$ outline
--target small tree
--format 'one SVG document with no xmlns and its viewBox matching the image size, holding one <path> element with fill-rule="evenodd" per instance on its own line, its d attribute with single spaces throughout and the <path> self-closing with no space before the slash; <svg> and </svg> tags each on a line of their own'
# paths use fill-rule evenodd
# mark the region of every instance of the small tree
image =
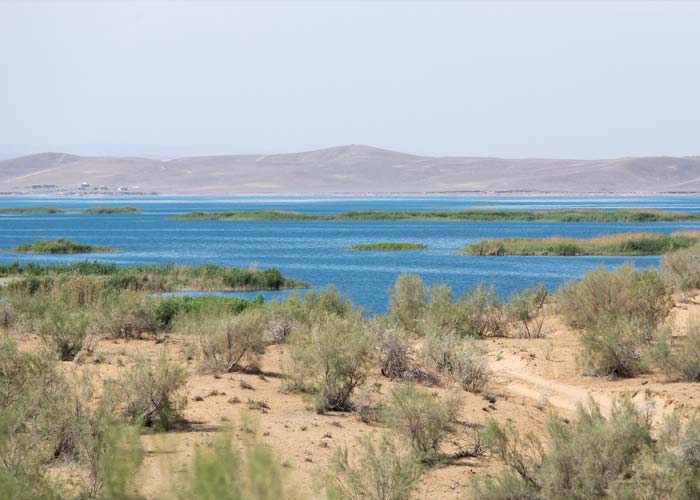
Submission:
<svg viewBox="0 0 700 500">
<path fill-rule="evenodd" d="M 421 461 L 426 462 L 433 462 L 439 455 L 442 442 L 451 429 L 461 402 L 455 397 L 440 399 L 411 385 L 407 385 L 392 389 L 391 398 L 386 408 L 385 419 L 389 425 L 407 439 Z"/>
<path fill-rule="evenodd" d="M 544 308 L 549 296 L 549 292 L 543 283 L 536 286 L 532 285 L 518 293 L 512 295 L 506 306 L 506 313 L 510 321 L 516 325 L 516 336 L 523 338 L 540 338 L 544 336 L 543 332 L 544 318 L 545 320 Z"/>
</svg>

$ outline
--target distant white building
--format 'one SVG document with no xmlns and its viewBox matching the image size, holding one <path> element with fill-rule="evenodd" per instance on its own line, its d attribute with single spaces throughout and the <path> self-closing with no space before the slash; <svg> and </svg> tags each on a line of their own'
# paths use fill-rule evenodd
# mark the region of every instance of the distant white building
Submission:
<svg viewBox="0 0 700 500">
<path fill-rule="evenodd" d="M 124 186 L 119 186 L 117 190 L 121 192 L 128 191 L 128 187 Z"/>
<path fill-rule="evenodd" d="M 80 185 L 80 188 L 86 188 L 90 187 L 90 184 L 86 182 L 82 182 Z"/>
</svg>

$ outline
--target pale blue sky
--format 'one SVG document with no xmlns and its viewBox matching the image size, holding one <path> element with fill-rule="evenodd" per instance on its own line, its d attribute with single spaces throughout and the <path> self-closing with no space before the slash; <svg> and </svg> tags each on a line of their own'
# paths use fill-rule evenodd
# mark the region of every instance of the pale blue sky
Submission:
<svg viewBox="0 0 700 500">
<path fill-rule="evenodd" d="M 640 155 L 700 155 L 700 2 L 511 2 L 386 2 L 245 3 L 241 2 L 4 2 L 0 3 L 0 153 L 15 154 L 52 150 L 86 154 L 124 154 L 177 155 L 299 151 L 349 143 L 361 143 L 409 152 L 440 155 L 589 158 Z"/>
</svg>

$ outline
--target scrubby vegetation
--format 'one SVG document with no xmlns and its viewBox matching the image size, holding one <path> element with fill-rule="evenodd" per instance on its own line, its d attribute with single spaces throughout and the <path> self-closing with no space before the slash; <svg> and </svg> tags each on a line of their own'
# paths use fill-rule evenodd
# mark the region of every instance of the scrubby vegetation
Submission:
<svg viewBox="0 0 700 500">
<path fill-rule="evenodd" d="M 700 242 L 700 232 L 687 231 L 668 234 L 648 233 L 628 233 L 584 239 L 554 237 L 541 239 L 523 238 L 484 240 L 469 245 L 461 252 L 469 255 L 492 256 L 515 255 L 544 255 L 567 256 L 594 255 L 615 255 L 628 256 L 651 255 L 662 255 L 674 251 L 688 248 Z"/>
<path fill-rule="evenodd" d="M 170 292 L 179 290 L 200 291 L 241 291 L 274 290 L 309 287 L 305 283 L 285 277 L 277 269 L 243 269 L 226 267 L 208 264 L 200 266 L 153 265 L 124 267 L 95 261 L 86 261 L 77 263 L 61 265 L 18 264 L 0 265 L 0 277 L 8 277 L 13 279 L 10 284 L 12 288 L 26 290 L 32 293 L 41 288 L 48 290 L 58 283 L 63 283 L 80 278 L 93 282 L 93 286 L 101 289 L 159 292 Z"/>
<path fill-rule="evenodd" d="M 75 242 L 61 238 L 52 240 L 38 240 L 32 243 L 21 244 L 10 251 L 16 253 L 53 254 L 74 254 L 97 253 L 106 253 L 115 252 L 118 250 L 104 246 L 97 246 Z"/>
<path fill-rule="evenodd" d="M 487 443 L 494 454 L 507 468 L 494 479 L 477 480 L 474 485 L 474 497 L 481 499 L 581 499 L 604 498 L 618 499 L 649 498 L 690 499 L 700 494 L 700 463 L 693 458 L 699 449 L 698 431 L 700 423 L 696 417 L 683 426 L 677 416 L 667 419 L 658 442 L 652 439 L 650 419 L 628 400 L 624 400 L 613 408 L 607 418 L 593 402 L 588 408 L 580 407 L 575 420 L 568 425 L 556 416 L 550 417 L 547 427 L 547 439 L 544 444 L 531 433 L 522 433 L 510 426 L 491 422 L 485 432 Z"/>
<path fill-rule="evenodd" d="M 361 244 L 352 245 L 345 250 L 354 251 L 408 251 L 427 250 L 428 246 L 416 243 L 394 242 L 379 242 L 375 243 Z"/>
<path fill-rule="evenodd" d="M 633 210 L 606 210 L 584 209 L 528 211 L 524 210 L 489 210 L 476 209 L 472 210 L 446 211 L 354 211 L 337 214 L 308 214 L 300 212 L 282 211 L 197 212 L 172 217 L 177 220 L 272 221 L 473 221 L 541 221 L 564 222 L 692 222 L 700 220 L 700 215 L 681 212 L 669 212 L 643 209 Z"/>
<path fill-rule="evenodd" d="M 92 207 L 82 210 L 75 211 L 51 207 L 22 207 L 0 208 L 0 214 L 67 214 L 71 213 L 82 214 L 142 214 L 141 210 L 135 207 L 129 206 L 99 206 Z"/>
</svg>

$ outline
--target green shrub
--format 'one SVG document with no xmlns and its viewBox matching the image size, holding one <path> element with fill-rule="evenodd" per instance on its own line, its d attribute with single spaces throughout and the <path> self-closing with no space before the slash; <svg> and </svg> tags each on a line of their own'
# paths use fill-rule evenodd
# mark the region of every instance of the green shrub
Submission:
<svg viewBox="0 0 700 500">
<path fill-rule="evenodd" d="M 429 289 L 430 299 L 425 308 L 421 321 L 421 333 L 434 332 L 438 331 L 444 334 L 453 334 L 462 337 L 469 336 L 480 337 L 491 334 L 496 335 L 501 333 L 504 326 L 502 310 L 495 289 L 482 284 L 470 290 L 456 300 L 448 286 L 438 284 Z"/>
<path fill-rule="evenodd" d="M 329 498 L 340 500 L 408 500 L 414 496 L 414 489 L 422 473 L 422 467 L 412 454 L 402 450 L 399 444 L 385 436 L 378 438 L 374 436 L 364 436 L 358 440 L 358 444 L 354 460 L 350 459 L 347 449 L 340 449 L 333 456 L 331 468 L 327 476 Z"/>
<path fill-rule="evenodd" d="M 391 379 L 402 379 L 412 370 L 411 347 L 409 342 L 405 335 L 397 331 L 389 330 L 382 335 L 380 341 L 379 358 L 380 368 L 382 375 Z"/>
<path fill-rule="evenodd" d="M 582 348 L 580 355 L 580 359 L 583 369 L 588 373 L 598 376 L 632 377 L 645 371 L 644 354 L 649 345 L 650 335 L 646 329 L 633 322 L 624 319 L 605 317 L 601 317 L 598 321 L 587 326 L 580 336 Z"/>
<path fill-rule="evenodd" d="M 670 292 L 660 275 L 656 271 L 650 270 L 637 271 L 630 265 L 623 265 L 612 271 L 601 268 L 588 273 L 578 282 L 571 282 L 561 287 L 556 295 L 557 308 L 569 325 L 578 328 L 583 328 L 597 322 L 601 316 L 632 320 L 641 328 L 651 331 L 667 314 L 671 305 Z"/>
<path fill-rule="evenodd" d="M 695 246 L 688 249 L 681 250 L 664 255 L 661 264 L 661 271 L 667 283 L 676 291 L 686 293 L 700 289 L 700 246 Z"/>
<path fill-rule="evenodd" d="M 116 299 L 104 303 L 98 313 L 93 326 L 98 332 L 107 334 L 109 338 L 129 339 L 138 338 L 145 333 L 154 333 L 158 330 L 160 325 L 155 311 L 153 299 L 142 293 L 129 291 L 120 292 Z"/>
<path fill-rule="evenodd" d="M 493 480 L 476 481 L 474 494 L 477 499 L 563 499 L 582 500 L 598 498 L 610 498 L 619 480 L 631 477 L 641 456 L 651 451 L 653 445 L 648 418 L 627 399 L 612 407 L 610 415 L 607 419 L 593 402 L 588 408 L 579 407 L 576 417 L 569 425 L 553 414 L 547 424 L 547 446 L 543 445 L 533 434 L 520 435 L 511 425 L 503 426 L 492 420 L 485 432 L 486 441 L 491 450 L 506 466 L 506 470 Z"/>
<path fill-rule="evenodd" d="M 651 349 L 648 357 L 651 362 L 660 368 L 669 379 L 696 382 L 700 381 L 700 318 L 690 318 L 687 323 L 687 334 L 678 340 L 675 344 L 670 328 L 659 329 L 655 339 L 654 345 Z"/>
<path fill-rule="evenodd" d="M 545 286 L 541 282 L 538 286 L 532 285 L 518 293 L 513 294 L 510 298 L 506 306 L 506 313 L 510 321 L 516 325 L 516 336 L 520 338 L 540 338 L 544 336 L 543 330 L 544 320 L 545 319 L 544 310 L 545 305 L 549 297 L 549 292 Z"/>
<path fill-rule="evenodd" d="M 453 397 L 442 399 L 420 390 L 412 385 L 405 385 L 393 389 L 390 400 L 385 411 L 385 418 L 389 426 L 395 430 L 407 440 L 421 461 L 426 462 L 431 462 L 438 459 L 442 443 L 451 430 L 459 408 L 459 400 Z"/>
<path fill-rule="evenodd" d="M 37 320 L 34 327 L 44 343 L 52 350 L 56 352 L 61 360 L 66 361 L 72 360 L 79 351 L 83 348 L 83 344 L 87 336 L 88 324 L 88 318 L 83 311 L 66 309 L 59 304 L 51 304 L 41 319 Z"/>
<path fill-rule="evenodd" d="M 195 317 L 186 330 L 197 335 L 202 357 L 202 365 L 205 370 L 215 373 L 223 373 L 237 371 L 244 367 L 257 367 L 260 356 L 264 354 L 266 345 L 264 338 L 265 318 L 258 310 L 252 310 L 239 315 L 227 314 L 200 319 Z"/>
<path fill-rule="evenodd" d="M 227 432 L 214 439 L 210 446 L 199 446 L 196 450 L 193 467 L 188 481 L 179 488 L 180 492 L 175 496 L 184 500 L 282 500 L 295 498 L 285 485 L 283 469 L 274 456 L 271 449 L 260 442 L 255 432 L 248 433 L 242 441 L 242 452 L 233 447 L 233 436 Z M 251 423 L 243 423 L 247 428 L 251 428 Z"/>
<path fill-rule="evenodd" d="M 346 411 L 351 410 L 351 397 L 354 390 L 365 382 L 372 364 L 375 339 L 360 320 L 330 316 L 321 324 L 315 324 L 307 332 L 300 332 L 292 336 L 289 343 L 289 363 L 287 367 L 288 386 L 293 389 L 310 391 L 316 395 L 316 410 L 321 413 L 329 410 Z"/>
<path fill-rule="evenodd" d="M 453 334 L 442 335 L 438 333 L 431 333 L 425 337 L 420 353 L 427 366 L 449 377 L 456 382 L 465 390 L 476 393 L 481 392 L 491 379 L 492 376 L 484 350 L 479 344 L 479 341 L 473 339 L 465 340 Z"/>
<path fill-rule="evenodd" d="M 236 297 L 230 297 L 206 296 L 195 297 L 189 296 L 173 296 L 161 298 L 155 302 L 154 313 L 159 325 L 159 329 L 166 330 L 171 328 L 178 316 L 183 315 L 194 315 L 198 316 L 215 315 L 225 313 L 238 314 L 249 308 L 259 307 L 263 304 L 264 300 L 261 295 L 252 300 Z"/>
<path fill-rule="evenodd" d="M 187 377 L 185 370 L 167 359 L 165 352 L 161 353 L 154 364 L 144 358 L 138 359 L 135 365 L 119 379 L 112 381 L 112 389 L 115 404 L 130 421 L 148 427 L 165 430 L 173 428 L 183 419 L 182 412 L 186 405 L 186 398 L 179 396 L 185 385 Z"/>
<path fill-rule="evenodd" d="M 390 297 L 389 310 L 391 315 L 398 323 L 403 328 L 407 331 L 413 332 L 417 329 L 419 321 L 427 305 L 427 290 L 420 276 L 406 274 L 402 274 L 397 279 L 394 286 L 390 291 Z"/>
</svg>

